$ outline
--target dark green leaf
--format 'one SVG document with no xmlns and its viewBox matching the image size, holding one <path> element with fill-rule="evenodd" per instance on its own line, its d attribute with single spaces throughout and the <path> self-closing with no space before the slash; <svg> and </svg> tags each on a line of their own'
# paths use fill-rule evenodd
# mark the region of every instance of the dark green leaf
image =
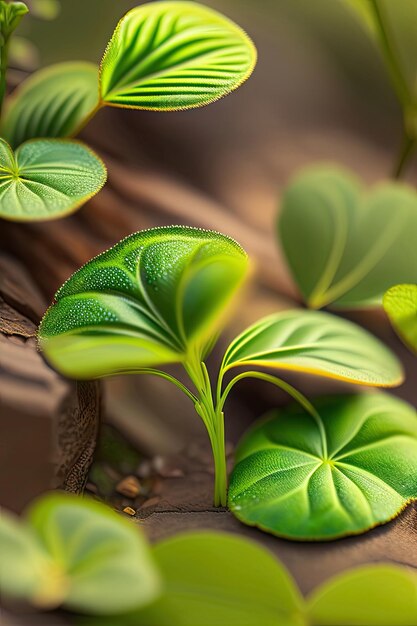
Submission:
<svg viewBox="0 0 417 626">
<path fill-rule="evenodd" d="M 18 221 L 30 221 L 55 219 L 73 212 L 99 191 L 106 181 L 106 169 L 101 160 L 83 144 L 74 141 L 56 140 L 34 140 L 27 142 L 18 148 L 15 153 L 5 141 L 0 138 L 0 217 Z"/>
<path fill-rule="evenodd" d="M 385 291 L 394 284 L 408 282 L 417 282 L 417 248 L 414 235 L 417 231 L 417 193 L 410 187 L 397 183 L 382 183 L 370 192 L 365 194 L 360 184 L 348 171 L 328 166 L 316 166 L 301 173 L 287 188 L 283 196 L 279 224 L 279 235 L 291 271 L 306 302 L 313 308 L 320 308 L 329 304 L 339 308 L 359 308 L 380 305 Z"/>
<path fill-rule="evenodd" d="M 315 311 L 289 310 L 272 315 L 255 323 L 234 340 L 226 351 L 223 364 L 223 371 L 238 367 L 257 366 L 299 371 L 365 385 L 382 386 L 394 386 L 401 383 L 403 376 L 401 365 L 393 353 L 378 340 L 365 330 L 353 323 L 326 313 Z"/>
<path fill-rule="evenodd" d="M 384 308 L 395 330 L 407 346 L 413 351 L 417 353 L 417 285 L 412 284 L 408 285 L 404 284 L 395 286 L 388 290 L 384 296 L 383 302 Z"/>
<path fill-rule="evenodd" d="M 312 593 L 307 601 L 310 622 L 312 626 L 394 626 L 410 626 L 417 623 L 417 573 L 413 570 L 386 563 L 386 564 L 368 565 L 349 570 L 327 581 Z"/>
<path fill-rule="evenodd" d="M 94 112 L 99 103 L 98 80 L 98 70 L 96 66 L 90 63 L 82 62 L 69 62 L 53 65 L 36 73 L 25 81 L 17 89 L 7 103 L 7 107 L 1 127 L 3 137 L 15 148 L 28 139 L 46 137 L 66 137 L 75 135 Z"/>
<path fill-rule="evenodd" d="M 297 405 L 282 411 L 273 412 L 246 435 L 238 448 L 229 491 L 229 507 L 241 521 L 277 535 L 300 540 L 332 539 L 341 536 L 363 532 L 394 517 L 411 501 L 417 498 L 417 415 L 414 408 L 398 399 L 383 393 L 321 399 L 315 405 L 320 416 L 313 418 Z"/>
<path fill-rule="evenodd" d="M 71 377 L 88 378 L 124 372 L 133 372 L 143 368 L 171 362 L 181 362 L 190 356 L 201 358 L 222 320 L 226 306 L 242 281 L 247 271 L 247 256 L 235 241 L 218 233 L 188 227 L 175 226 L 147 230 L 132 235 L 88 263 L 71 277 L 56 294 L 56 303 L 46 313 L 39 330 L 40 344 L 48 359 L 58 370 Z"/>
<path fill-rule="evenodd" d="M 131 10 L 119 23 L 109 43 L 102 61 L 100 74 L 102 98 L 105 104 L 134 108 L 158 110 L 174 110 L 191 108 L 205 105 L 218 99 L 235 89 L 252 73 L 256 60 L 256 51 L 250 39 L 238 26 L 217 12 L 193 2 L 162 2 L 149 3 Z"/>
</svg>

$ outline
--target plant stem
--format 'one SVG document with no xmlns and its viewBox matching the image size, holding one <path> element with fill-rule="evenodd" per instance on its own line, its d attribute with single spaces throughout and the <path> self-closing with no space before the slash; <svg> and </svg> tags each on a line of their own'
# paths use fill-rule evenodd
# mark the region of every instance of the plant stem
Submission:
<svg viewBox="0 0 417 626">
<path fill-rule="evenodd" d="M 403 138 L 397 160 L 394 167 L 393 172 L 393 178 L 398 179 L 400 178 L 404 171 L 406 166 L 416 147 L 416 140 L 408 135 L 405 131 L 403 137 Z"/>
<path fill-rule="evenodd" d="M 0 34 L 0 120 L 1 118 L 2 110 L 4 98 L 6 93 L 6 78 L 8 63 L 8 55 L 10 38 L 5 38 L 1 32 Z"/>
</svg>

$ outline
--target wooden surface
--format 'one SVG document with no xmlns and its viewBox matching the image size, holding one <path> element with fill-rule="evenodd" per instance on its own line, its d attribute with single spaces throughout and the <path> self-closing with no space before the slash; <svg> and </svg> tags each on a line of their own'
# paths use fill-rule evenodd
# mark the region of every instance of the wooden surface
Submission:
<svg viewBox="0 0 417 626">
<path fill-rule="evenodd" d="M 99 421 L 100 403 L 98 383 L 79 383 L 66 381 L 48 367 L 37 350 L 35 336 L 36 328 L 45 305 L 38 290 L 17 262 L 9 257 L 0 256 L 0 428 L 1 440 L 0 463 L 0 504 L 15 511 L 20 511 L 34 498 L 46 490 L 59 487 L 74 492 L 80 492 L 84 486 L 94 449 Z"/>
</svg>

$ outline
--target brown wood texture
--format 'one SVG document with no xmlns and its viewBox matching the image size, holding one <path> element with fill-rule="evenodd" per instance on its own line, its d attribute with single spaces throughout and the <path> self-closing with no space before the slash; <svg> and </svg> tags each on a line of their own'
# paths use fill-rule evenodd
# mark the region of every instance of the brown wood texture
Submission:
<svg viewBox="0 0 417 626">
<path fill-rule="evenodd" d="M 37 349 L 35 336 L 36 328 L 45 305 L 38 290 L 18 263 L 9 257 L 0 256 L 0 427 L 1 441 L 0 464 L 0 501 L 2 505 L 15 511 L 21 511 L 32 499 L 48 489 L 61 488 L 77 493 L 83 489 L 94 450 L 99 422 L 100 400 L 98 383 L 78 383 L 65 380 L 47 366 Z"/>
</svg>

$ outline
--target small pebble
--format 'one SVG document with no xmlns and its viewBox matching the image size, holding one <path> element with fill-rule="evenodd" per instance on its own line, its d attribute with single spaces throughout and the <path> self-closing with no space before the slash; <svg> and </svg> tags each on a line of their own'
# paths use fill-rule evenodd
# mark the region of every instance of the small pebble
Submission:
<svg viewBox="0 0 417 626">
<path fill-rule="evenodd" d="M 139 495 L 141 488 L 140 482 L 136 477 L 131 475 L 121 480 L 116 486 L 116 491 L 120 494 L 129 498 L 135 498 Z"/>
<path fill-rule="evenodd" d="M 134 516 L 136 512 L 133 508 L 128 506 L 129 507 L 125 507 L 123 510 L 124 513 L 130 516 Z"/>
</svg>

